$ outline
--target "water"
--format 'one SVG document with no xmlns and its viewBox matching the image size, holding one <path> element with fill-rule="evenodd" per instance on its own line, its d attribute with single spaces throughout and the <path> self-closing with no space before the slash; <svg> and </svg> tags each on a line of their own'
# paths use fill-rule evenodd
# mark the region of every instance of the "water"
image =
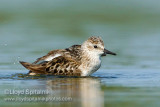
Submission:
<svg viewBox="0 0 160 107">
<path fill-rule="evenodd" d="M 32 106 L 38 107 L 47 106 L 54 106 L 58 107 L 62 106 L 69 107 L 67 106 L 88 107 L 102 107 L 106 106 L 111 107 L 159 107 L 160 105 L 159 101 L 160 95 L 159 91 L 160 89 L 160 71 L 159 73 L 160 65 L 160 43 L 160 30 L 159 32 L 160 25 L 159 18 L 160 20 L 159 5 L 158 0 L 146 1 L 147 0 L 137 1 L 133 0 L 129 1 L 125 0 L 119 1 L 115 0 L 111 1 L 88 1 L 75 1 L 71 0 L 67 1 L 61 0 L 62 1 L 56 0 L 52 1 L 48 0 L 44 1 L 42 0 L 36 1 L 26 0 L 15 0 L 13 4 L 7 1 L 0 0 L 0 81 L 0 106 L 6 107 L 11 106 L 25 106 L 23 107 Z M 55 49 L 65 48 L 75 44 L 80 44 L 92 35 L 97 35 L 102 37 L 105 43 L 106 48 L 118 54 L 114 56 L 109 55 L 102 58 L 102 65 L 100 69 L 90 77 L 83 78 L 69 77 L 71 78 L 37 75 L 39 76 L 30 76 L 26 75 L 28 71 L 19 64 L 19 61 L 33 62 L 37 58 L 44 55 L 49 51 Z M 13 94 L 7 95 L 6 90 L 14 90 L 23 91 L 21 90 L 47 90 L 50 92 L 42 95 L 38 94 L 23 94 L 21 95 Z M 40 99 L 47 98 L 58 98 L 53 101 L 30 101 L 26 99 L 31 97 L 35 98 L 39 97 Z M 16 101 L 4 101 L 8 98 L 18 99 Z M 61 98 L 65 98 L 69 101 L 60 101 Z M 25 102 L 21 100 L 25 98 Z"/>
</svg>

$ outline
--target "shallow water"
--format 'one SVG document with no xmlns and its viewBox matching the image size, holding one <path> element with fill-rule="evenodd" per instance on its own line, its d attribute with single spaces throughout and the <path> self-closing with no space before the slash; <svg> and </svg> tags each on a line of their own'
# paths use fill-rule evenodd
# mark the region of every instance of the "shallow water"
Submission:
<svg viewBox="0 0 160 107">
<path fill-rule="evenodd" d="M 5 73 L 1 73 L 1 79 L 0 83 L 2 87 L 1 87 L 0 91 L 1 97 L 1 105 L 5 106 L 12 105 L 18 106 L 18 105 L 47 106 L 76 106 L 119 106 L 123 105 L 125 107 L 132 106 L 130 107 L 139 106 L 152 106 L 152 105 L 157 106 L 159 105 L 158 100 L 160 97 L 159 91 L 160 87 L 159 80 L 160 82 L 160 74 L 158 70 L 153 70 L 151 74 L 151 70 L 117 70 L 111 69 L 113 70 L 100 70 L 92 76 L 84 78 L 70 77 L 66 77 L 44 76 L 29 76 L 24 73 L 24 71 L 13 70 L 13 72 L 9 71 L 5 71 Z M 36 90 L 49 90 L 50 93 L 40 95 L 35 93 L 25 94 L 23 93 L 19 95 L 13 92 L 13 90 L 19 90 L 17 91 L 27 90 L 31 91 Z M 46 100 L 44 101 L 27 100 L 27 99 L 23 101 L 24 98 L 34 98 L 40 97 L 38 98 L 46 98 Z M 53 97 L 60 98 L 68 98 L 68 101 L 59 101 L 59 99 L 55 100 L 49 100 L 49 98 L 55 98 Z M 19 100 L 8 101 L 5 100 L 9 98 L 15 98 Z M 7 90 L 11 90 L 12 92 L 8 93 L 7 94 Z"/>
<path fill-rule="evenodd" d="M 89 0 L 76 2 L 72 0 L 67 1 L 61 1 L 57 0 L 53 1 L 47 0 L 44 2 L 43 0 L 35 1 L 16 0 L 12 3 L 0 0 L 0 81 L 0 106 L 6 107 L 11 106 L 37 106 L 41 107 L 44 106 L 54 106 L 58 107 L 63 106 L 67 107 L 71 106 L 84 107 L 151 107 L 160 107 L 159 97 L 160 99 L 160 71 L 159 73 L 160 65 L 160 35 L 160 20 L 159 22 L 160 17 L 158 0 L 147 1 L 145 0 L 139 1 L 133 0 L 129 1 L 125 0 L 121 0 L 121 2 L 115 0 L 111 1 L 92 1 L 91 4 Z M 30 76 L 26 75 L 28 71 L 19 64 L 19 61 L 33 62 L 37 58 L 44 55 L 49 51 L 55 49 L 65 48 L 75 44 L 79 44 L 92 35 L 97 35 L 103 38 L 106 48 L 118 54 L 114 56 L 109 55 L 102 58 L 102 65 L 100 69 L 90 77 L 82 78 L 73 77 L 65 78 L 67 77 L 45 76 L 44 75 Z M 33 94 L 31 95 L 22 93 L 21 95 L 13 94 L 7 94 L 7 90 L 16 90 L 20 91 L 27 90 L 47 90 L 50 92 L 41 95 L 39 94 Z M 42 99 L 38 101 L 32 100 L 31 102 L 28 98 L 38 98 Z M 12 101 L 7 101 L 7 98 L 13 98 Z M 65 100 L 61 98 L 67 98 Z"/>
</svg>

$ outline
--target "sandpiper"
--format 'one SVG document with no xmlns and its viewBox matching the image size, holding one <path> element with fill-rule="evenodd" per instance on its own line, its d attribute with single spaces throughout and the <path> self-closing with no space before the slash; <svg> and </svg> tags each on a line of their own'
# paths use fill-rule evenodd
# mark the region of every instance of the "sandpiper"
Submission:
<svg viewBox="0 0 160 107">
<path fill-rule="evenodd" d="M 29 70 L 30 70 L 29 75 L 36 74 L 38 73 L 39 74 L 54 75 L 65 76 L 88 76 L 90 75 L 99 69 L 101 65 L 101 58 L 102 56 L 106 56 L 106 54 L 116 55 L 116 54 L 106 49 L 105 48 L 104 44 L 101 38 L 99 37 L 92 36 L 81 45 L 74 45 L 68 48 L 64 49 L 60 49 L 51 51 L 46 55 L 37 59 L 34 63 L 31 64 L 26 62 L 20 61 L 20 62 L 23 66 Z"/>
</svg>

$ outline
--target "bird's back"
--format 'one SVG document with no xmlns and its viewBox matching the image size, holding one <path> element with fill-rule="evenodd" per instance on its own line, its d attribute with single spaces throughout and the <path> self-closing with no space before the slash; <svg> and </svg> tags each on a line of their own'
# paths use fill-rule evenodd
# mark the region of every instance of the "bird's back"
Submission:
<svg viewBox="0 0 160 107">
<path fill-rule="evenodd" d="M 81 59 L 81 45 L 74 45 L 70 47 L 65 49 L 60 49 L 51 51 L 46 55 L 39 58 L 32 64 L 35 64 L 40 63 L 44 61 L 49 61 L 57 57 L 61 56 L 71 58 L 77 61 L 80 61 Z"/>
</svg>

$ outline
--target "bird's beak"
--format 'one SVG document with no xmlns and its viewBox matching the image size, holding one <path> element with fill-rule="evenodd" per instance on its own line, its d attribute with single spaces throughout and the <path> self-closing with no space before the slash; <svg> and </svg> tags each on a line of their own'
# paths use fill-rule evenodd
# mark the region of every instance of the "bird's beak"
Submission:
<svg viewBox="0 0 160 107">
<path fill-rule="evenodd" d="M 104 54 L 103 52 L 102 56 L 106 56 L 106 54 L 116 55 L 116 53 L 114 53 L 106 49 L 104 49 Z"/>
</svg>

